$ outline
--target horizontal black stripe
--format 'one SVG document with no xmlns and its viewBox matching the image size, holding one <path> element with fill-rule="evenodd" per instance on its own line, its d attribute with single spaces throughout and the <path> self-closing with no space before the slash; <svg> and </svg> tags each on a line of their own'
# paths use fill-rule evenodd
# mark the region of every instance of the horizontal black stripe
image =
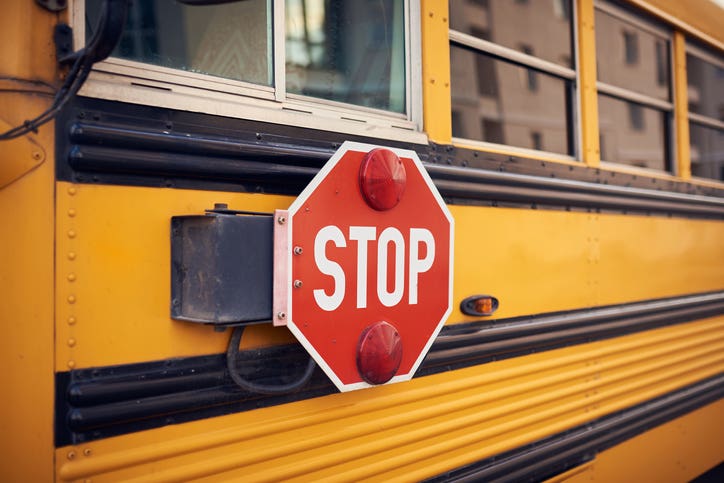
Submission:
<svg viewBox="0 0 724 483">
<path fill-rule="evenodd" d="M 295 393 L 279 396 L 260 395 L 243 391 L 233 384 L 227 372 L 224 354 L 72 371 L 56 374 L 56 445 L 60 446 L 182 422 L 280 404 L 335 393 L 336 389 L 319 369 L 305 388 Z M 602 339 L 699 319 L 724 313 L 724 292 L 713 293 L 503 320 L 489 320 L 444 327 L 417 373 L 416 377 L 477 365 L 493 360 Z M 309 357 L 299 344 L 241 352 L 239 370 L 245 379 L 266 384 L 288 383 L 304 371 Z"/>
<path fill-rule="evenodd" d="M 431 482 L 502 482 L 543 481 L 591 460 L 598 453 L 649 430 L 718 400 L 724 396 L 724 375 L 720 375 L 608 416 L 504 454 L 445 473 L 426 481 Z"/>
<path fill-rule="evenodd" d="M 213 189 L 291 194 L 298 194 L 343 141 L 348 140 L 380 144 L 381 140 L 162 109 L 80 98 L 64 110 L 57 124 L 58 178 L 66 181 Z M 724 190 L 644 176 L 607 172 L 582 166 L 570 166 L 519 157 L 505 156 L 439 145 L 416 145 L 384 141 L 386 145 L 407 148 L 417 152 L 448 203 L 478 204 L 644 213 L 648 214 L 724 218 Z"/>
</svg>

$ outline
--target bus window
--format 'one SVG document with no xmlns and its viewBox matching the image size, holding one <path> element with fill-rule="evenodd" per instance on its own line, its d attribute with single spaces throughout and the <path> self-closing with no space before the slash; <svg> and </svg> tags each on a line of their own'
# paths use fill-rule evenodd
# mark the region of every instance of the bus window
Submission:
<svg viewBox="0 0 724 483">
<path fill-rule="evenodd" d="M 349 0 L 330 2 L 319 0 L 286 0 L 286 84 L 287 92 L 397 112 L 405 113 L 405 40 L 403 3 L 398 1 L 362 2 Z"/>
<path fill-rule="evenodd" d="M 671 70 L 671 34 L 666 30 L 641 19 L 633 13 L 608 3 L 596 3 L 595 21 L 597 60 L 599 126 L 602 138 L 606 144 L 601 146 L 601 152 L 606 154 L 605 161 L 665 171 L 671 166 L 669 143 L 673 113 Z"/>
<path fill-rule="evenodd" d="M 706 50 L 688 44 L 686 58 L 689 104 L 689 122 L 691 155 L 691 168 L 693 176 L 708 178 L 724 181 L 724 99 L 722 95 L 724 91 L 724 59 Z"/>
<path fill-rule="evenodd" d="M 250 102 L 259 108 L 258 99 L 272 102 L 260 106 L 277 111 L 267 115 L 277 123 L 280 107 L 298 120 L 300 114 L 312 114 L 314 126 L 319 128 L 320 118 L 338 118 L 369 121 L 376 126 L 401 128 L 406 130 L 419 129 L 411 111 L 419 102 L 419 89 L 411 89 L 412 67 L 419 52 L 410 45 L 419 40 L 408 27 L 411 23 L 411 10 L 419 8 L 404 0 L 382 0 L 371 2 L 308 0 L 250 0 L 199 6 L 168 0 L 155 0 L 146 2 L 131 2 L 124 33 L 110 60 L 95 70 L 126 76 L 132 89 L 139 79 L 150 79 L 168 91 L 190 93 L 194 102 L 218 102 L 220 95 L 229 94 L 231 103 Z M 90 37 L 100 12 L 101 0 L 87 0 L 85 14 L 86 39 Z M 180 99 L 176 108 L 214 112 L 218 112 L 218 106 L 186 107 Z M 263 120 L 253 114 L 242 114 L 237 115 Z M 143 98 L 150 104 L 161 101 Z M 330 123 L 331 131 L 339 127 Z"/>
<path fill-rule="evenodd" d="M 549 2 L 511 2 L 503 0 L 492 0 L 484 2 L 452 1 L 450 5 L 450 50 L 453 130 L 452 135 L 459 142 L 482 145 L 497 144 L 570 156 L 574 155 L 573 115 L 572 110 L 576 74 L 573 64 L 571 4 L 568 0 Z"/>
<path fill-rule="evenodd" d="M 123 59 L 269 86 L 273 85 L 273 70 L 271 0 L 251 0 L 201 7 L 184 5 L 175 1 L 155 0 L 130 3 L 125 30 L 113 55 Z M 88 0 L 86 30 L 96 24 L 102 2 L 98 0 Z M 92 32 L 88 31 L 88 38 Z"/>
</svg>

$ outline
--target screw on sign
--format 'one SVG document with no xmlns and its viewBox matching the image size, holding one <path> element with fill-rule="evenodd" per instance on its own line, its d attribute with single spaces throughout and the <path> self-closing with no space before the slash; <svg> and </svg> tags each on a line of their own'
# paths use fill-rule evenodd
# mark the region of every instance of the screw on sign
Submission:
<svg viewBox="0 0 724 483">
<path fill-rule="evenodd" d="M 287 210 L 277 210 L 275 236 L 274 313 L 278 315 L 275 324 L 287 326 L 341 391 L 411 379 L 449 314 L 452 306 L 453 219 L 415 152 L 356 143 L 345 142 Z"/>
</svg>

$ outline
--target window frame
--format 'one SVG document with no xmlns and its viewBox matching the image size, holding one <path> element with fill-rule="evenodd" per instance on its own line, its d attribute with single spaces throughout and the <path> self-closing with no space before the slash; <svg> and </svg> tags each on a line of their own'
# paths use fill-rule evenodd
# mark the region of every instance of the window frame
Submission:
<svg viewBox="0 0 724 483">
<path fill-rule="evenodd" d="M 419 2 L 403 0 L 405 60 L 405 113 L 400 113 L 297 94 L 288 93 L 286 89 L 285 0 L 271 0 L 272 49 L 269 58 L 273 63 L 273 85 L 269 86 L 113 57 L 96 64 L 80 94 L 89 97 L 226 116 L 236 118 L 358 135 L 362 126 L 367 135 L 387 139 L 421 143 L 427 143 L 427 136 L 423 130 L 423 106 L 421 60 L 422 33 Z M 71 24 L 73 28 L 75 45 L 85 45 L 85 0 L 70 0 Z"/>
<path fill-rule="evenodd" d="M 473 139 L 452 136 L 451 140 L 454 145 L 467 146 L 482 149 L 538 158 L 543 157 L 558 161 L 581 162 L 582 145 L 581 108 L 579 91 L 580 81 L 580 70 L 577 63 L 579 46 L 577 40 L 577 4 L 576 0 L 571 0 L 571 33 L 571 55 L 573 67 L 565 67 L 557 63 L 524 53 L 514 49 L 450 28 L 448 32 L 449 47 L 466 48 L 492 57 L 498 60 L 548 75 L 564 82 L 570 82 L 571 87 L 568 91 L 567 107 L 571 110 L 566 115 L 569 125 L 567 126 L 569 138 L 568 142 L 572 149 L 572 154 L 565 154 Z"/>
<path fill-rule="evenodd" d="M 665 136 L 663 148 L 664 154 L 664 169 L 639 167 L 624 163 L 607 160 L 601 157 L 601 165 L 612 168 L 624 168 L 674 176 L 678 176 L 678 167 L 676 155 L 676 135 L 674 94 L 675 90 L 675 71 L 673 46 L 674 40 L 674 30 L 657 26 L 653 21 L 649 22 L 638 15 L 632 13 L 605 0 L 594 0 L 594 11 L 598 10 L 647 33 L 665 40 L 669 43 L 668 55 L 669 67 L 669 100 L 665 101 L 645 94 L 604 82 L 596 79 L 596 88 L 597 96 L 603 95 L 618 100 L 657 110 L 664 114 L 665 122 Z M 599 119 L 599 138 L 601 133 Z M 641 15 L 647 15 L 643 11 Z"/>
<path fill-rule="evenodd" d="M 687 105 L 687 119 L 690 133 L 692 124 L 702 127 L 714 129 L 720 131 L 724 136 L 724 121 L 712 117 L 690 111 Z M 724 69 L 724 51 L 722 59 L 716 56 L 711 54 L 706 50 L 697 46 L 690 41 L 685 41 L 685 54 L 696 57 L 701 60 L 709 63 L 718 68 Z M 724 181 L 719 179 L 695 176 L 692 175 L 694 178 L 711 182 L 723 183 Z M 691 152 L 691 142 L 689 139 L 689 152 Z M 688 78 L 687 80 L 687 88 L 689 87 Z"/>
</svg>

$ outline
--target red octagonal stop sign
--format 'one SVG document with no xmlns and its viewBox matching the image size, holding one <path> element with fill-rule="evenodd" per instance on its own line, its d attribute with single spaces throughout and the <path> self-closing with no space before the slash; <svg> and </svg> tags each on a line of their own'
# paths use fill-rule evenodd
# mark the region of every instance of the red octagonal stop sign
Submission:
<svg viewBox="0 0 724 483">
<path fill-rule="evenodd" d="M 454 220 L 414 151 L 345 142 L 287 210 L 276 212 L 274 313 L 276 324 L 287 326 L 342 392 L 382 383 L 410 380 L 451 311 Z"/>
</svg>

